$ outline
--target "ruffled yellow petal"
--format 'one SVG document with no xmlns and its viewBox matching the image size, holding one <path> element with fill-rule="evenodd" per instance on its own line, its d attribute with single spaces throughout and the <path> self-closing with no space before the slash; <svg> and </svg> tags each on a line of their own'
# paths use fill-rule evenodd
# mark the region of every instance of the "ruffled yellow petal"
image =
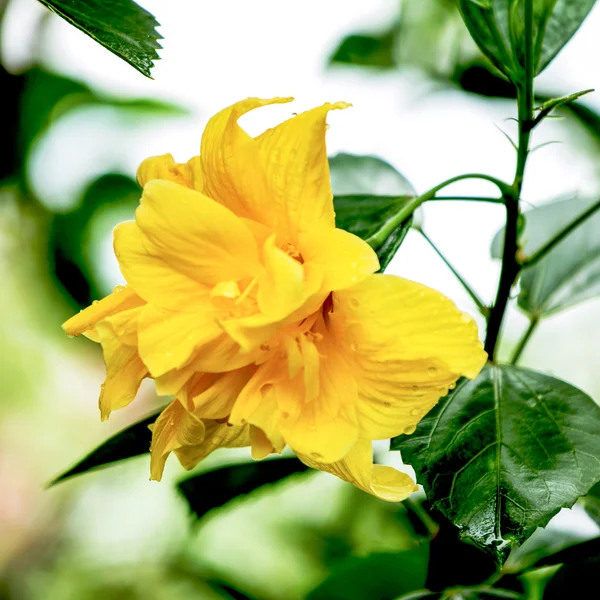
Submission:
<svg viewBox="0 0 600 600">
<path fill-rule="evenodd" d="M 79 335 L 94 328 L 97 323 L 102 320 L 119 312 L 140 306 L 145 303 L 130 287 L 124 286 L 118 286 L 112 293 L 101 300 L 93 303 L 88 307 L 72 317 L 61 326 L 68 335 L 73 336 Z"/>
<path fill-rule="evenodd" d="M 121 271 L 130 288 L 135 290 L 144 300 L 157 306 L 177 310 L 193 310 L 194 302 L 203 302 L 210 291 L 210 287 L 192 279 L 172 268 L 161 256 L 152 254 L 147 249 L 144 244 L 144 236 L 135 222 L 125 222 L 118 225 L 114 231 L 114 247 Z M 188 302 L 183 304 L 182 297 Z"/>
<path fill-rule="evenodd" d="M 374 250 L 362 239 L 344 230 L 331 228 L 317 228 L 300 235 L 298 242 L 300 251 L 306 264 L 317 264 L 323 271 L 323 289 L 334 291 L 344 289 L 356 284 L 377 271 L 380 267 L 378 258 Z"/>
<path fill-rule="evenodd" d="M 261 312 L 276 319 L 288 316 L 298 308 L 305 298 L 304 281 L 304 272 L 301 264 L 275 245 L 275 234 L 266 240 L 263 249 L 263 260 L 265 271 L 258 279 L 258 291 L 257 296 L 258 306 Z"/>
<path fill-rule="evenodd" d="M 174 450 L 184 445 L 192 445 L 204 441 L 206 428 L 204 422 L 196 417 L 193 413 L 188 412 L 177 398 L 161 413 L 152 427 L 152 440 L 150 449 L 151 457 L 151 480 L 159 481 L 162 477 L 165 464 L 169 454 Z"/>
<path fill-rule="evenodd" d="M 126 406 L 135 399 L 141 381 L 149 375 L 148 370 L 140 358 L 137 349 L 137 327 L 139 315 L 143 308 L 139 307 L 121 312 L 98 323 L 95 330 L 102 347 L 107 372 L 106 379 L 102 387 L 99 402 L 102 421 L 107 419 L 112 411 Z"/>
<path fill-rule="evenodd" d="M 137 172 L 137 179 L 142 188 L 150 181 L 159 179 L 172 181 L 181 185 L 200 191 L 203 189 L 203 181 L 199 156 L 191 158 L 187 163 L 176 163 L 171 154 L 167 154 L 159 156 L 155 156 L 145 159 L 140 165 Z"/>
<path fill-rule="evenodd" d="M 317 461 L 306 455 L 298 454 L 298 458 L 308 466 L 312 468 L 322 470 L 335 475 L 345 481 L 351 483 L 358 488 L 383 500 L 390 502 L 400 502 L 419 489 L 414 481 L 407 475 L 389 466 L 373 465 L 372 458 L 372 447 L 370 441 L 362 439 L 356 442 L 343 459 L 333 463 L 325 464 Z"/>
<path fill-rule="evenodd" d="M 140 317 L 138 334 L 140 355 L 153 377 L 159 377 L 174 369 L 180 369 L 187 366 L 191 371 L 204 372 L 216 372 L 238 368 L 253 362 L 255 355 L 242 352 L 238 344 L 229 338 L 218 325 L 216 318 L 217 312 L 205 298 L 202 303 L 198 302 L 195 313 L 164 310 L 151 305 L 144 307 Z"/>
<path fill-rule="evenodd" d="M 274 208 L 277 218 L 276 227 L 279 234 L 292 243 L 296 243 L 298 234 L 306 232 L 317 226 L 333 228 L 335 222 L 328 160 L 325 142 L 326 118 L 329 111 L 348 107 L 348 103 L 338 102 L 333 104 L 329 103 L 314 109 L 304 112 L 265 132 L 257 138 L 262 159 L 265 166 L 270 195 L 274 200 Z"/>
<path fill-rule="evenodd" d="M 333 312 L 329 315 L 328 330 L 337 345 L 346 354 L 358 384 L 359 400 L 357 406 L 362 438 L 383 439 L 404 433 L 411 433 L 418 422 L 461 376 L 475 378 L 484 365 L 487 357 L 478 338 L 477 326 L 471 318 L 459 311 L 451 301 L 438 292 L 419 284 L 393 276 L 373 275 L 354 287 L 335 293 Z"/>
<path fill-rule="evenodd" d="M 222 447 L 231 448 L 237 448 L 250 446 L 250 435 L 248 426 L 232 426 L 228 424 L 210 420 L 204 421 L 205 427 L 205 436 L 202 442 L 195 445 L 185 446 L 175 449 L 175 453 L 181 464 L 184 469 L 189 470 L 193 468 L 202 460 L 214 451 Z"/>
<path fill-rule="evenodd" d="M 225 207 L 197 192 L 168 181 L 155 180 L 145 186 L 140 205 L 136 211 L 136 221 L 144 236 L 144 244 L 150 254 L 159 256 L 176 271 L 196 281 L 213 285 L 223 281 L 235 281 L 256 275 L 260 270 L 257 247 L 252 233 L 242 220 Z"/>
<path fill-rule="evenodd" d="M 190 382 L 181 396 L 182 401 L 188 399 L 188 409 L 192 411 L 198 416 L 204 419 L 222 419 L 228 417 L 239 394 L 256 370 L 256 366 L 253 365 L 225 373 L 205 373 L 197 374 Z"/>
<path fill-rule="evenodd" d="M 235 424 L 249 423 L 260 428 L 276 448 L 280 439 L 295 451 L 310 455 L 323 462 L 335 462 L 344 456 L 355 442 L 358 436 L 358 427 L 354 411 L 357 391 L 354 380 L 343 360 L 332 348 L 325 345 L 316 347 L 310 342 L 300 342 L 312 348 L 301 348 L 303 366 L 293 379 L 289 379 L 289 371 L 284 358 L 274 357 L 262 365 L 239 395 L 230 414 L 229 421 Z"/>
<path fill-rule="evenodd" d="M 234 104 L 218 113 L 210 119 L 204 131 L 201 142 L 201 160 L 206 194 L 232 210 L 237 215 L 270 225 L 275 224 L 275 214 L 266 207 L 269 197 L 265 171 L 257 143 L 237 123 L 238 119 L 247 112 L 265 105 L 290 102 L 293 98 L 280 98 L 266 99 L 250 98 Z"/>
</svg>

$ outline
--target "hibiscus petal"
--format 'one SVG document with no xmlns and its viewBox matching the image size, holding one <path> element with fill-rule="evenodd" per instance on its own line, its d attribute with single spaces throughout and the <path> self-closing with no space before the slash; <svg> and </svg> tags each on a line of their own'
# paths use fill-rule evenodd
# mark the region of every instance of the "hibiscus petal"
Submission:
<svg viewBox="0 0 600 600">
<path fill-rule="evenodd" d="M 204 438 L 202 442 L 198 444 L 189 446 L 183 446 L 174 450 L 176 455 L 184 469 L 189 470 L 193 468 L 202 460 L 214 451 L 222 447 L 231 448 L 237 448 L 250 446 L 250 435 L 248 426 L 235 426 L 210 420 L 204 421 L 206 429 Z"/>
<path fill-rule="evenodd" d="M 99 301 L 93 303 L 88 307 L 72 317 L 61 326 L 68 335 L 73 336 L 79 335 L 93 328 L 101 320 L 125 310 L 143 305 L 144 302 L 130 287 L 124 286 L 118 286 L 112 293 Z"/>
<path fill-rule="evenodd" d="M 172 181 L 181 185 L 194 189 L 202 192 L 203 184 L 200 160 L 199 156 L 194 157 L 186 163 L 176 163 L 170 153 L 165 155 L 149 157 L 142 162 L 138 168 L 137 177 L 139 184 L 143 187 L 150 181 L 159 179 Z"/>
<path fill-rule="evenodd" d="M 200 193 L 169 181 L 155 180 L 145 186 L 140 205 L 136 211 L 136 221 L 144 236 L 144 243 L 149 253 L 160 257 L 176 271 L 198 282 L 214 284 L 224 281 L 235 281 L 256 275 L 261 268 L 258 259 L 258 252 L 254 236 L 244 222 L 228 209 Z"/>
<path fill-rule="evenodd" d="M 301 235 L 298 242 L 300 251 L 306 264 L 315 264 L 320 266 L 324 274 L 322 287 L 328 291 L 334 291 L 347 288 L 361 281 L 381 268 L 377 255 L 373 249 L 359 237 L 340 229 L 328 228 L 316 228 Z"/>
<path fill-rule="evenodd" d="M 357 441 L 349 452 L 340 460 L 333 463 L 326 464 L 317 461 L 306 455 L 298 454 L 298 458 L 308 466 L 312 468 L 322 470 L 335 475 L 345 481 L 353 484 L 358 488 L 383 500 L 391 502 L 400 502 L 419 489 L 414 482 L 408 475 L 388 466 L 373 465 L 372 458 L 372 446 L 370 441 L 362 439 Z"/>
<path fill-rule="evenodd" d="M 204 131 L 201 142 L 201 160 L 205 183 L 206 194 L 230 209 L 239 216 L 249 218 L 270 225 L 274 222 L 275 215 L 269 210 L 265 210 L 265 204 L 268 194 L 265 172 L 257 144 L 237 123 L 240 117 L 255 108 L 271 104 L 291 102 L 292 98 L 278 98 L 268 99 L 248 98 L 221 111 L 210 119 Z"/>
<path fill-rule="evenodd" d="M 159 377 L 174 369 L 180 369 L 187 365 L 194 371 L 220 371 L 234 369 L 253 361 L 253 357 L 248 355 L 236 356 L 241 354 L 239 346 L 225 335 L 217 323 L 215 310 L 205 298 L 203 303 L 198 302 L 195 312 L 171 311 L 148 305 L 143 308 L 140 318 L 138 335 L 140 356 L 154 377 Z"/>
<path fill-rule="evenodd" d="M 102 422 L 107 419 L 112 411 L 126 406 L 134 400 L 142 380 L 149 375 L 148 370 L 140 358 L 136 347 L 138 318 L 143 308 L 139 307 L 124 311 L 98 323 L 95 330 L 102 348 L 107 371 L 106 379 L 102 387 L 99 402 Z"/>
<path fill-rule="evenodd" d="M 438 292 L 417 283 L 393 276 L 373 275 L 361 283 L 346 290 L 334 293 L 334 310 L 329 316 L 328 332 L 351 362 L 353 372 L 358 383 L 359 401 L 357 405 L 362 436 L 371 439 L 383 439 L 403 433 L 411 433 L 418 422 L 461 376 L 475 378 L 487 360 L 478 337 L 477 325 L 470 317 L 460 312 L 451 301 Z"/>
<path fill-rule="evenodd" d="M 347 103 L 339 102 L 334 104 L 328 103 L 314 109 L 304 112 L 265 132 L 257 138 L 268 181 L 270 196 L 274 198 L 277 221 L 276 226 L 278 233 L 292 243 L 296 242 L 297 234 L 305 232 L 319 225 L 333 228 L 335 222 L 328 160 L 325 142 L 326 118 L 329 111 L 349 107 Z"/>
<path fill-rule="evenodd" d="M 194 301 L 202 302 L 206 298 L 210 288 L 173 269 L 162 257 L 150 253 L 144 244 L 143 234 L 135 222 L 125 222 L 117 226 L 114 231 L 114 249 L 121 271 L 129 286 L 133 290 L 146 301 L 160 307 L 181 310 L 194 310 Z"/>
</svg>

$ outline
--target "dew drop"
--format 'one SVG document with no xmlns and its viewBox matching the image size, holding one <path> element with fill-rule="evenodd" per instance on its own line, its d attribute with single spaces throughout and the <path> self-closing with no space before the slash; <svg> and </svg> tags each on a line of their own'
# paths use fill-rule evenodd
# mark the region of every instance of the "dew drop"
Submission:
<svg viewBox="0 0 600 600">
<path fill-rule="evenodd" d="M 416 416 L 420 414 L 421 410 L 418 408 L 413 408 L 410 412 L 410 413 L 412 416 Z"/>
<path fill-rule="evenodd" d="M 354 352 L 356 352 L 358 348 L 357 344 L 353 343 L 351 343 L 350 346 L 350 350 Z"/>
<path fill-rule="evenodd" d="M 404 428 L 403 433 L 407 435 L 413 434 L 416 429 L 416 424 L 414 423 L 409 425 L 408 425 Z"/>
<path fill-rule="evenodd" d="M 121 285 L 114 286 L 113 293 L 117 293 L 121 292 L 125 290 L 125 287 Z"/>
<path fill-rule="evenodd" d="M 97 305 L 99 301 L 98 300 L 94 300 L 92 303 L 92 305 Z"/>
<path fill-rule="evenodd" d="M 383 405 L 387 407 L 391 406 L 391 403 L 389 401 L 385 401 L 384 400 Z"/>
<path fill-rule="evenodd" d="M 449 390 L 451 390 L 455 389 L 456 385 L 456 383 L 451 383 L 448 387 Z"/>
<path fill-rule="evenodd" d="M 429 377 L 435 377 L 437 374 L 437 369 L 434 367 L 429 367 L 427 371 Z"/>
<path fill-rule="evenodd" d="M 315 452 L 311 452 L 310 455 L 314 460 L 320 460 L 324 457 L 319 453 Z"/>
<path fill-rule="evenodd" d="M 417 392 L 419 391 L 419 387 L 417 385 L 413 385 L 411 388 L 411 389 L 413 392 Z"/>
<path fill-rule="evenodd" d="M 281 415 L 283 419 L 288 419 L 290 417 L 290 413 L 288 412 L 282 412 L 282 415 Z"/>
<path fill-rule="evenodd" d="M 349 303 L 350 307 L 356 309 L 360 307 L 360 303 L 359 300 L 353 297 L 349 299 Z"/>
</svg>

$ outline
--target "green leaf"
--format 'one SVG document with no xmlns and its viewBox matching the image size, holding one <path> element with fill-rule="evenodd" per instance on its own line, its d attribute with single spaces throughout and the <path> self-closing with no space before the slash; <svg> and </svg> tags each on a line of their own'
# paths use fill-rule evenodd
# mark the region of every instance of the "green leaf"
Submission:
<svg viewBox="0 0 600 600">
<path fill-rule="evenodd" d="M 546 21 L 540 24 L 536 41 L 535 68 L 536 75 L 542 72 L 573 36 L 585 19 L 597 0 L 545 0 L 545 4 L 554 4 Z"/>
<path fill-rule="evenodd" d="M 407 204 L 416 194 L 410 183 L 388 163 L 376 157 L 370 156 L 360 156 L 341 153 L 329 159 L 337 227 L 344 229 L 366 240 L 375 234 L 391 220 L 401 208 Z M 386 268 L 402 243 L 412 224 L 412 218 L 408 218 L 397 227 L 380 246 L 374 248 L 378 255 L 382 271 Z"/>
<path fill-rule="evenodd" d="M 144 75 L 151 78 L 151 68 L 159 57 L 156 50 L 162 47 L 157 41 L 163 37 L 155 31 L 159 24 L 151 14 L 131 0 L 39 0 L 47 7 L 112 52 L 127 62 Z"/>
<path fill-rule="evenodd" d="M 212 470 L 190 477 L 179 482 L 178 489 L 182 493 L 194 515 L 199 519 L 212 509 L 220 507 L 241 495 L 248 494 L 265 485 L 274 483 L 297 473 L 305 472 L 309 468 L 296 458 L 283 458 L 229 466 Z"/>
<path fill-rule="evenodd" d="M 600 526 L 600 482 L 592 487 L 584 498 L 582 498 L 582 503 L 586 511 L 591 518 Z"/>
<path fill-rule="evenodd" d="M 460 9 L 466 25 L 473 38 L 485 56 L 503 73 L 515 83 L 519 82 L 525 74 L 524 63 L 525 38 L 524 25 L 524 0 L 460 0 Z M 533 0 L 533 60 L 534 74 L 538 75 L 551 61 L 572 37 L 594 5 L 595 0 Z"/>
<path fill-rule="evenodd" d="M 522 70 L 514 56 L 508 35 L 508 25 L 506 17 L 506 6 L 499 16 L 492 6 L 496 0 L 459 0 L 459 7 L 462 17 L 473 39 L 482 52 L 498 70 L 514 82 L 518 80 Z"/>
<path fill-rule="evenodd" d="M 518 299 L 518 306 L 527 313 L 539 317 L 559 311 L 600 294 L 600 210 L 578 227 L 559 243 L 539 262 L 523 271 L 520 280 L 520 291 Z M 579 216 L 597 200 L 573 198 L 546 204 L 526 212 L 526 225 L 523 237 L 524 242 L 523 251 L 526 256 L 531 256 L 541 248 L 567 225 Z M 492 257 L 502 258 L 503 229 L 495 237 L 492 243 Z"/>
<path fill-rule="evenodd" d="M 388 600 L 413 591 L 423 589 L 425 582 L 428 556 L 427 546 L 420 546 L 399 552 L 389 553 L 376 553 L 361 557 L 352 557 L 346 560 L 326 579 L 316 588 L 306 596 L 306 600 Z"/>
<path fill-rule="evenodd" d="M 387 69 L 394 68 L 396 65 L 394 54 L 394 46 L 395 32 L 393 29 L 377 36 L 360 34 L 350 35 L 343 40 L 330 58 L 330 63 L 336 63 L 349 64 Z"/>
<path fill-rule="evenodd" d="M 48 488 L 67 479 L 104 466 L 149 452 L 150 444 L 152 435 L 149 427 L 158 417 L 163 410 L 154 413 L 114 435 L 69 469 L 52 480 L 48 485 Z"/>
<path fill-rule="evenodd" d="M 392 440 L 392 449 L 401 450 L 404 461 L 414 467 L 418 480 L 425 488 L 429 501 L 460 529 L 463 537 L 492 552 L 498 562 L 503 562 L 513 546 L 520 544 L 539 527 L 543 527 L 563 507 L 569 507 L 600 478 L 600 407 L 582 391 L 562 381 L 537 372 L 508 365 L 487 365 L 475 381 L 464 380 L 422 420 L 414 434 L 398 436 Z"/>
</svg>

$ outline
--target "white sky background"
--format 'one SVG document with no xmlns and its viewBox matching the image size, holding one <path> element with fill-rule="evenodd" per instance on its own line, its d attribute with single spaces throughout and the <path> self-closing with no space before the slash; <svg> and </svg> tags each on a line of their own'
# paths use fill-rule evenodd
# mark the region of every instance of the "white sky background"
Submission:
<svg viewBox="0 0 600 600">
<path fill-rule="evenodd" d="M 150 81 L 58 17 L 52 15 L 38 49 L 45 65 L 111 94 L 164 99 L 184 104 L 192 110 L 191 117 L 169 122 L 153 121 L 135 125 L 118 120 L 112 113 L 83 112 L 71 114 L 38 148 L 31 175 L 34 187 L 44 201 L 68 209 L 87 182 L 110 169 L 132 174 L 145 156 L 170 152 L 181 161 L 198 152 L 200 134 L 209 116 L 233 102 L 248 96 L 296 96 L 296 103 L 257 110 L 242 121 L 251 133 L 257 133 L 299 111 L 329 101 L 343 100 L 353 103 L 353 108 L 331 114 L 328 146 L 330 154 L 340 151 L 377 155 L 389 161 L 422 192 L 450 176 L 479 170 L 511 181 L 516 153 L 495 126 L 511 131 L 514 108 L 511 102 L 485 100 L 455 91 L 440 92 L 416 73 L 383 73 L 351 68 L 326 69 L 327 59 L 344 35 L 384 27 L 397 12 L 398 0 L 254 0 L 147 0 L 140 2 L 160 21 L 164 48 Z M 500 265 L 489 258 L 489 243 L 504 219 L 502 207 L 466 203 L 436 203 L 425 208 L 425 229 L 487 302 L 492 300 Z M 552 318 L 541 325 L 524 357 L 524 363 L 557 374 L 599 398 L 600 387 L 593 359 L 600 330 L 600 303 L 593 301 Z M 547 146 L 531 155 L 523 197 L 534 205 L 565 193 L 598 191 L 599 167 L 586 151 L 584 136 L 568 134 L 563 122 L 549 121 L 535 133 L 534 144 L 563 139 L 564 144 Z M 600 56 L 600 9 L 597 5 L 574 39 L 538 81 L 539 86 L 565 94 L 600 85 L 596 56 Z M 388 271 L 434 286 L 453 298 L 460 307 L 474 314 L 473 305 L 458 283 L 420 237 L 412 231 Z M 35 0 L 12 0 L 3 28 L 3 60 L 13 71 L 25 67 L 32 54 L 34 23 L 48 12 Z M 107 288 L 121 281 L 107 236 L 104 260 Z M 488 184 L 470 181 L 448 189 L 447 193 L 495 194 Z M 514 310 L 507 326 L 507 339 L 516 340 L 526 320 Z M 587 100 L 600 109 L 600 92 Z"/>
</svg>

